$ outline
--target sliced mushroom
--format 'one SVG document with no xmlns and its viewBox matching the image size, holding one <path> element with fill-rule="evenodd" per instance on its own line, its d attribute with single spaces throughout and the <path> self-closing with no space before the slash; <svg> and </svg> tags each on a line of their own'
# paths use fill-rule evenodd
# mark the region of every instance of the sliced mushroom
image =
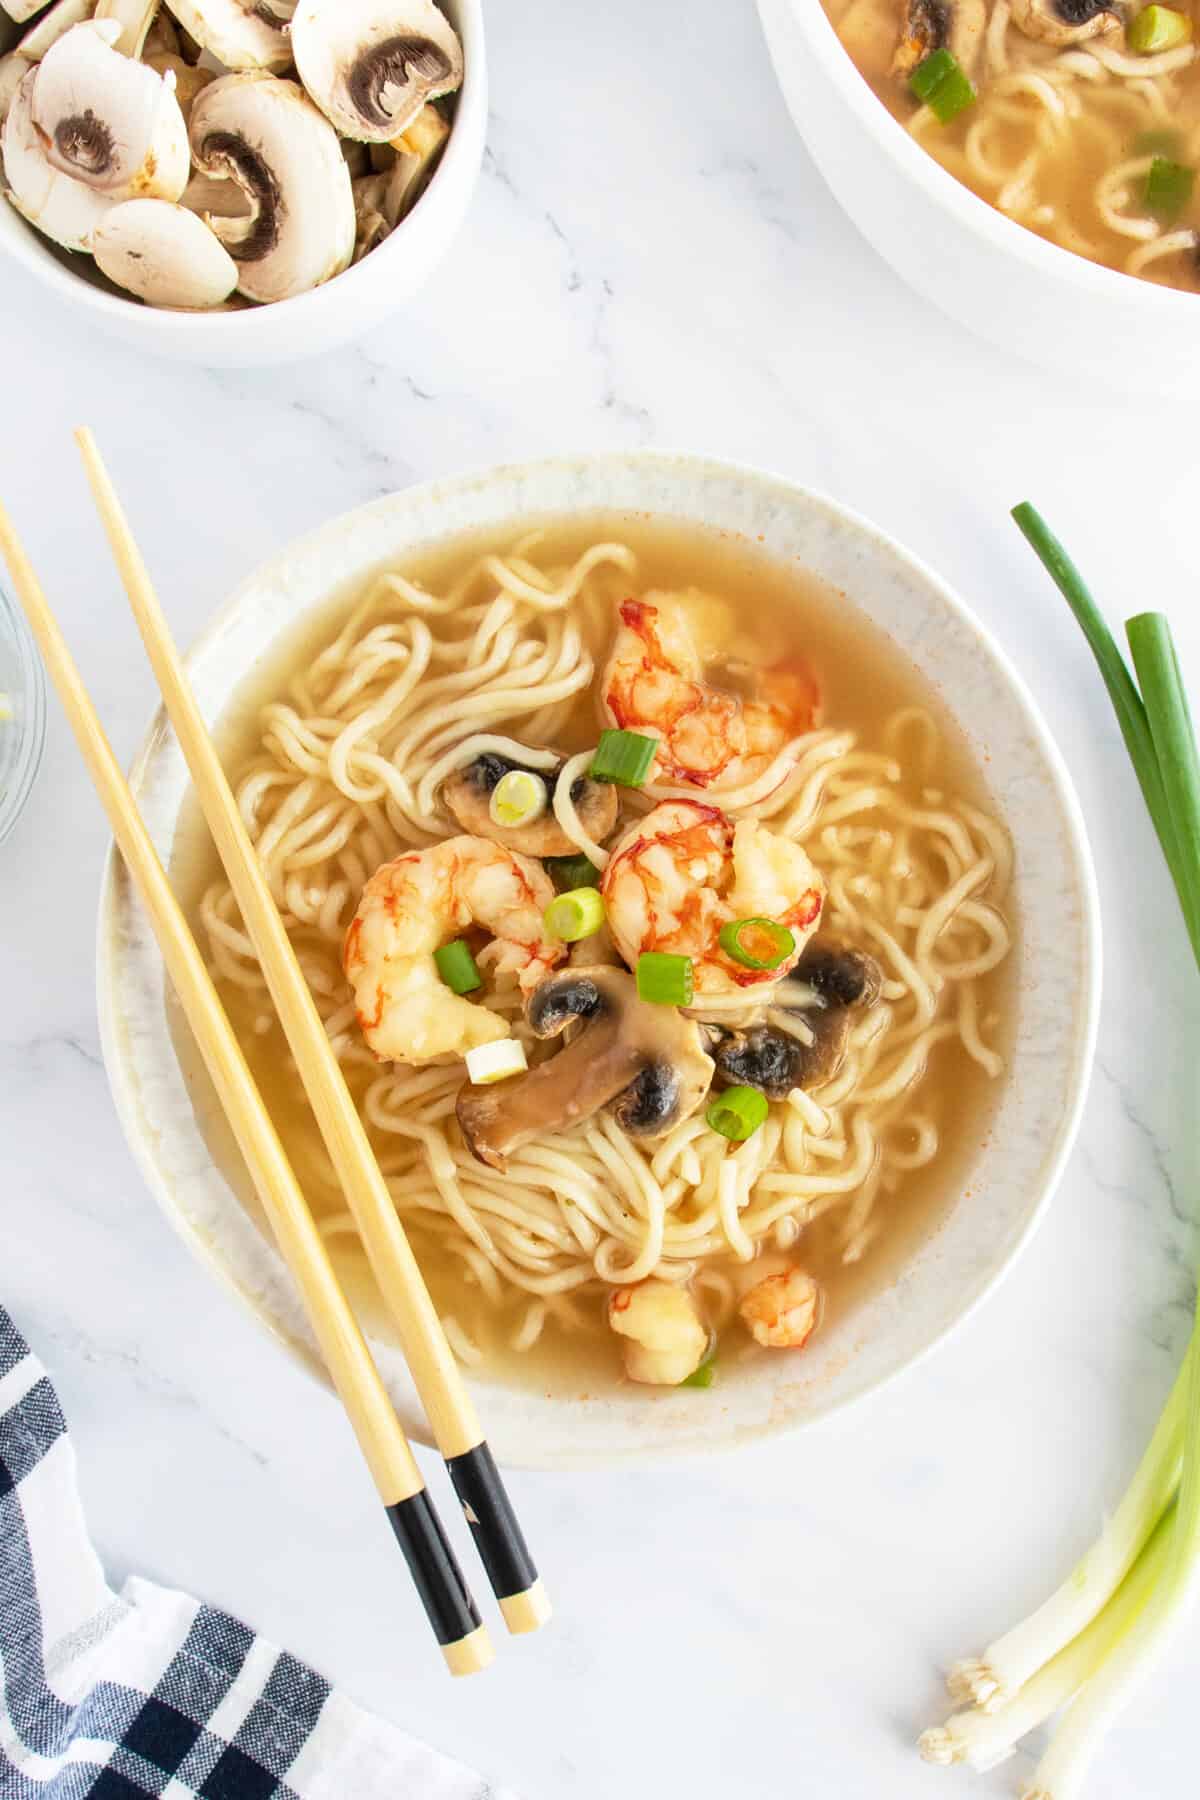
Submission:
<svg viewBox="0 0 1200 1800">
<path fill-rule="evenodd" d="M 190 126 L 190 118 L 194 104 L 200 93 L 218 78 L 213 70 L 187 63 L 181 56 L 165 52 L 159 52 L 144 57 L 145 64 L 161 75 L 171 74 L 175 83 L 175 95 L 186 124 Z"/>
<path fill-rule="evenodd" d="M 353 140 L 343 140 L 341 146 L 343 156 L 353 180 L 357 181 L 370 175 L 375 172 L 369 147 Z"/>
<path fill-rule="evenodd" d="M 151 29 L 160 11 L 161 0 L 97 0 L 94 16 L 100 20 L 114 20 L 120 25 L 120 35 L 114 45 L 120 52 L 131 58 L 142 58 Z"/>
<path fill-rule="evenodd" d="M 972 74 L 980 58 L 988 20 L 988 0 L 901 0 L 901 19 L 900 34 L 892 64 L 893 73 L 906 80 L 922 61 L 936 49 L 949 49 L 968 75 Z"/>
<path fill-rule="evenodd" d="M 435 105 L 427 104 L 404 133 L 394 141 L 395 158 L 385 198 L 384 212 L 393 229 L 418 201 L 431 180 L 450 133 L 450 125 Z"/>
<path fill-rule="evenodd" d="M 31 112 L 52 166 L 117 201 L 141 196 L 178 200 L 186 185 L 190 166 L 187 134 L 171 76 L 162 76 L 114 50 L 111 44 L 121 29 L 115 20 L 77 24 L 48 51 L 37 69 Z"/>
<path fill-rule="evenodd" d="M 753 1086 L 773 1100 L 783 1099 L 793 1088 L 814 1089 L 830 1080 L 843 1062 L 855 1008 L 871 1007 L 878 999 L 882 985 L 882 971 L 873 958 L 862 952 L 821 939 L 808 944 L 793 972 L 793 979 L 809 984 L 819 1003 L 798 1013 L 795 1034 L 774 1023 L 721 1034 L 712 1051 L 719 1079 L 725 1084 Z"/>
<path fill-rule="evenodd" d="M 67 31 L 93 17 L 96 7 L 96 0 L 56 0 L 24 35 L 19 46 L 19 53 L 32 61 L 40 60 Z"/>
<path fill-rule="evenodd" d="M 0 7 L 0 17 L 7 15 L 8 19 L 18 23 L 22 23 L 34 17 L 44 6 L 46 0 L 2 0 Z"/>
<path fill-rule="evenodd" d="M 19 52 L 12 52 L 0 59 L 0 127 L 6 118 L 22 81 L 36 65 Z"/>
<path fill-rule="evenodd" d="M 250 201 L 236 181 L 227 178 L 223 179 L 201 174 L 193 174 L 179 204 L 204 218 L 206 214 L 218 218 L 248 218 L 251 211 Z"/>
<path fill-rule="evenodd" d="M 369 174 L 352 181 L 356 214 L 356 236 L 353 262 L 358 263 L 389 235 L 390 227 L 381 209 L 387 177 L 379 174 Z"/>
<path fill-rule="evenodd" d="M 167 0 L 167 6 L 184 32 L 226 68 L 233 71 L 260 70 L 280 73 L 290 68 L 293 60 L 287 32 L 289 10 L 281 0 L 194 0 Z"/>
<path fill-rule="evenodd" d="M 462 829 L 528 855 L 546 857 L 579 855 L 578 846 L 565 834 L 550 808 L 539 818 L 521 827 L 503 827 L 492 821 L 490 806 L 492 792 L 504 776 L 519 769 L 540 776 L 552 792 L 559 772 L 552 774 L 494 752 L 486 752 L 452 773 L 442 785 L 441 798 Z M 573 785 L 571 796 L 585 832 L 600 843 L 616 825 L 619 802 L 615 786 L 581 777 Z M 385 184 L 388 178 L 382 175 L 367 179 Z M 382 198 L 378 210 L 384 211 Z"/>
<path fill-rule="evenodd" d="M 200 95 L 192 110 L 190 135 L 195 168 L 205 175 L 231 178 L 244 192 L 251 208 L 245 219 L 206 215 L 206 220 L 239 265 L 239 292 L 252 299 L 267 302 L 285 299 L 314 288 L 347 268 L 353 255 L 356 223 L 351 179 L 335 132 L 297 84 L 259 73 L 219 78 Z"/>
<path fill-rule="evenodd" d="M 698 1368 L 709 1346 L 709 1336 L 692 1297 L 684 1287 L 651 1278 L 632 1286 L 615 1289 L 609 1300 L 608 1316 L 611 1329 L 624 1339 L 623 1356 L 626 1373 L 633 1380 L 654 1385 L 677 1386 Z"/>
<path fill-rule="evenodd" d="M 1060 47 L 1082 42 L 1123 26 L 1128 8 L 1111 0 L 1012 0 L 1012 20 L 1026 36 Z"/>
<path fill-rule="evenodd" d="M 306 88 L 343 136 L 376 143 L 391 142 L 415 119 L 426 102 L 459 88 L 463 77 L 463 54 L 458 36 L 433 0 L 299 0 L 292 22 L 291 40 L 297 68 Z"/>
<path fill-rule="evenodd" d="M 223 304 L 235 290 L 238 268 L 211 230 L 192 212 L 164 201 L 150 199 L 125 202 L 111 209 L 93 234 L 92 249 L 97 265 L 112 282 L 151 304 L 179 310 L 204 310 Z"/>
<path fill-rule="evenodd" d="M 21 80 L 4 123 L 2 146 L 4 169 L 9 195 L 17 210 L 44 234 L 69 251 L 89 250 L 93 231 L 115 203 L 113 198 L 59 172 L 50 164 L 32 116 L 33 94 L 40 66 L 35 64 Z"/>
<path fill-rule="evenodd" d="M 567 968 L 545 978 L 530 994 L 525 1013 L 532 1030 L 541 1038 L 556 1037 L 577 1020 L 582 1026 L 563 1050 L 525 1074 L 487 1088 L 463 1087 L 456 1113 L 468 1145 L 478 1159 L 502 1170 L 513 1152 L 536 1137 L 575 1125 L 621 1096 L 624 1110 L 640 1135 L 657 1137 L 696 1109 L 710 1086 L 714 1064 L 704 1051 L 701 1028 L 672 1007 L 641 1001 L 632 975 L 622 967 L 596 966 Z"/>
<path fill-rule="evenodd" d="M 180 33 L 165 5 L 160 5 L 152 20 L 143 45 L 141 54 L 146 58 L 159 55 L 183 55 Z M 194 61 L 198 58 L 183 57 L 185 61 Z"/>
</svg>

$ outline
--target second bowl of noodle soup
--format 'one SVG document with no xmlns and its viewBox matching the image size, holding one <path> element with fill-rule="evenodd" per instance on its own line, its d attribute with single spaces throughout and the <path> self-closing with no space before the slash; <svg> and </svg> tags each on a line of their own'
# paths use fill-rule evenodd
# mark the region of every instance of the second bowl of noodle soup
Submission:
<svg viewBox="0 0 1200 1800">
<path fill-rule="evenodd" d="M 1087 858 L 1058 761 L 1006 666 L 936 580 L 851 515 L 772 478 L 691 459 L 649 455 L 561 461 L 401 494 L 327 527 L 251 580 L 192 655 L 192 672 L 255 844 L 456 1354 L 480 1389 L 498 1450 L 525 1462 L 583 1461 L 732 1440 L 820 1414 L 873 1384 L 933 1343 L 1005 1267 L 1047 1192 L 1073 1130 L 1094 1019 L 1095 941 Z M 109 1066 L 130 1137 L 178 1224 L 281 1335 L 311 1356 L 306 1327 L 116 867 L 102 917 L 101 985 Z M 156 729 L 138 768 L 138 789 L 234 1023 L 342 1275 L 412 1425 L 420 1426 L 385 1313 L 172 742 Z M 653 759 L 640 774 L 604 779 L 605 732 Z M 496 801 L 518 776 L 539 798 L 515 827 Z M 518 1059 L 507 1080 L 476 1085 L 479 1052 Z M 556 888 L 589 920 L 576 937 L 557 935 Z"/>
</svg>

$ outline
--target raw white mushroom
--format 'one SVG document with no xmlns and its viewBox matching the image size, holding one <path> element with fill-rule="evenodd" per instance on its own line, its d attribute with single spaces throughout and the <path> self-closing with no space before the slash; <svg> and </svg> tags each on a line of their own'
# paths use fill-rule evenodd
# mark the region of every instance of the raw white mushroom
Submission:
<svg viewBox="0 0 1200 1800">
<path fill-rule="evenodd" d="M 0 11 L 7 14 L 9 18 L 19 23 L 26 21 L 39 12 L 46 0 L 2 0 Z"/>
<path fill-rule="evenodd" d="M 69 250 L 88 250 L 94 230 L 114 204 L 113 198 L 58 171 L 50 164 L 32 115 L 34 89 L 42 67 L 36 64 L 21 82 L 4 124 L 2 145 L 4 169 L 10 199 L 23 216 L 51 239 Z"/>
<path fill-rule="evenodd" d="M 36 65 L 19 52 L 15 51 L 0 58 L 0 126 L 4 122 L 22 80 Z"/>
<path fill-rule="evenodd" d="M 463 53 L 457 34 L 432 0 L 299 0 L 291 25 L 291 42 L 297 68 L 306 89 L 343 136 L 369 142 L 390 142 L 415 118 L 427 101 L 460 87 L 463 76 Z"/>
<path fill-rule="evenodd" d="M 189 65 L 181 56 L 163 52 L 149 55 L 144 58 L 145 65 L 161 75 L 172 75 L 175 85 L 175 96 L 186 123 L 190 121 L 191 110 L 198 95 L 217 78 L 215 72 L 202 66 Z"/>
<path fill-rule="evenodd" d="M 237 287 L 238 267 L 206 224 L 191 211 L 158 199 L 135 199 L 113 207 L 93 233 L 92 250 L 98 267 L 116 284 L 152 305 L 184 310 L 208 309 L 224 303 Z"/>
<path fill-rule="evenodd" d="M 253 69 L 280 71 L 291 68 L 292 52 L 286 29 L 293 8 L 284 0 L 167 0 L 170 10 L 183 29 L 229 70 L 242 71 Z"/>
<path fill-rule="evenodd" d="M 449 124 L 436 107 L 427 104 L 409 127 L 392 143 L 397 157 L 391 169 L 384 210 L 393 227 L 416 204 L 432 176 L 450 133 Z"/>
<path fill-rule="evenodd" d="M 180 33 L 165 6 L 160 5 L 148 30 L 141 54 L 145 58 L 160 54 L 181 55 Z"/>
<path fill-rule="evenodd" d="M 337 275 L 349 265 L 354 251 L 356 220 L 351 180 L 336 133 L 297 84 L 261 74 L 241 74 L 220 78 L 202 93 L 193 108 L 190 131 L 194 164 L 200 173 L 231 178 L 242 188 L 251 206 L 246 219 L 205 218 L 239 264 L 239 293 L 266 303 L 297 295 Z"/>
<path fill-rule="evenodd" d="M 147 38 L 159 12 L 161 0 L 98 0 L 94 15 L 97 20 L 115 20 L 120 26 L 120 35 L 114 46 L 125 55 L 136 59 L 142 56 Z"/>
<path fill-rule="evenodd" d="M 173 76 L 163 76 L 111 48 L 121 26 L 113 20 L 77 25 L 54 45 L 37 68 L 33 89 L 33 119 L 45 142 L 47 159 L 56 169 L 101 191 L 114 201 L 138 197 L 180 198 L 189 176 L 189 155 L 186 126 L 174 92 Z"/>
<path fill-rule="evenodd" d="M 19 53 L 33 61 L 41 59 L 68 30 L 92 17 L 96 6 L 96 0 L 56 0 L 26 33 L 20 42 Z"/>
<path fill-rule="evenodd" d="M 222 179 L 194 172 L 182 197 L 180 204 L 203 217 L 210 215 L 216 218 L 248 218 L 251 211 L 251 205 L 245 193 L 236 181 L 226 178 Z"/>
</svg>

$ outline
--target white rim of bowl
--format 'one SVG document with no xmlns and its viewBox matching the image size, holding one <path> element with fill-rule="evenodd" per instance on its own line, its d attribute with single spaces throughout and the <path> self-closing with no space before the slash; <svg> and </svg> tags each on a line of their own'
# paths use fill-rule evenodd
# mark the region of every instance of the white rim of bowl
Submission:
<svg viewBox="0 0 1200 1800">
<path fill-rule="evenodd" d="M 272 321 L 284 316 L 289 322 L 307 320 L 327 305 L 327 296 L 334 290 L 351 304 L 350 285 L 356 293 L 363 280 L 358 272 L 370 259 L 366 258 L 314 289 L 291 298 L 228 313 L 207 310 L 195 313 L 145 305 L 133 297 L 125 298 L 79 276 L 59 261 L 57 251 L 41 241 L 37 229 L 11 208 L 20 228 L 7 248 L 26 270 L 64 298 L 67 304 L 87 304 L 112 319 L 126 320 L 134 311 L 155 321 L 150 328 L 172 339 L 185 337 L 197 322 L 218 325 L 227 338 L 248 341 L 271 335 Z M 485 79 L 483 20 L 479 0 L 463 0 L 457 28 L 464 46 L 464 80 L 456 96 L 459 108 L 474 104 L 476 92 Z M 413 219 L 436 191 L 441 180 L 473 153 L 466 132 L 457 130 L 457 119 L 438 165 L 426 189 L 408 217 Z M 406 218 L 370 255 L 371 259 L 403 252 Z M 0 196 L 0 204 L 12 205 Z"/>
<path fill-rule="evenodd" d="M 240 582 L 187 649 L 186 664 L 203 655 L 269 568 L 282 558 L 302 557 L 310 545 L 362 514 L 384 509 L 398 496 L 436 495 L 499 480 L 517 481 L 545 468 L 587 470 L 610 460 L 687 465 L 701 476 L 745 478 L 774 485 L 790 497 L 820 507 L 917 574 L 978 639 L 1001 672 L 1049 772 L 1062 811 L 1080 893 L 1082 965 L 1072 1064 L 1068 1077 L 1069 1104 L 1043 1159 L 1040 1197 L 999 1263 L 964 1294 L 960 1310 L 892 1368 L 806 1416 L 742 1428 L 704 1445 L 705 1454 L 734 1451 L 750 1443 L 806 1430 L 876 1393 L 913 1369 L 957 1333 L 1015 1266 L 1043 1220 L 1058 1187 L 1075 1142 L 1086 1102 L 1099 1025 L 1103 970 L 1102 928 L 1098 886 L 1083 813 L 1067 765 L 1024 679 L 989 628 L 930 565 L 853 508 L 775 471 L 683 450 L 635 449 L 626 451 L 584 453 L 478 468 L 456 476 L 417 483 L 339 514 L 281 548 Z M 112 1097 L 126 1140 L 154 1198 L 192 1253 L 311 1377 L 327 1385 L 312 1357 L 257 1304 L 216 1249 L 181 1213 L 141 1124 L 140 1105 L 116 1017 L 111 915 L 116 905 L 117 850 L 110 845 L 100 892 L 97 920 L 97 993 L 101 1049 Z M 555 1471 L 655 1465 L 693 1459 L 700 1453 L 694 1439 L 679 1445 L 662 1439 L 617 1452 L 507 1456 L 506 1468 Z M 155 715 L 142 740 L 128 778 L 135 793 L 158 743 L 160 717 Z M 425 1432 L 414 1432 L 415 1441 L 431 1443 Z"/>
<path fill-rule="evenodd" d="M 1168 313 L 1193 308 L 1189 321 L 1200 331 L 1200 295 L 1169 287 L 1097 263 L 1044 238 L 1001 213 L 951 174 L 904 129 L 877 97 L 844 48 L 820 0 L 785 0 L 829 79 L 838 87 L 865 127 L 886 154 L 901 165 L 907 175 L 979 236 L 992 240 L 999 249 L 1053 275 L 1070 280 L 1098 296 L 1128 302 L 1134 289 L 1145 305 Z"/>
<path fill-rule="evenodd" d="M 12 601 L 4 587 L 0 585 L 0 630 L 6 631 L 15 649 L 21 682 L 21 700 L 24 708 L 16 754 L 11 773 L 11 785 L 0 797 L 0 844 L 4 841 L 18 821 L 34 787 L 41 763 L 45 744 L 47 716 L 46 679 L 44 669 L 23 615 Z M 9 730 L 11 725 L 0 725 L 0 730 Z"/>
</svg>

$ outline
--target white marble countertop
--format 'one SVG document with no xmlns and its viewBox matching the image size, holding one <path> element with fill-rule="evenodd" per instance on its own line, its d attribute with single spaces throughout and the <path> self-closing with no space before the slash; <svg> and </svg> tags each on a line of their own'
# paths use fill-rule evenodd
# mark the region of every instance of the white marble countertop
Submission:
<svg viewBox="0 0 1200 1800">
<path fill-rule="evenodd" d="M 938 1669 L 1012 1620 L 1060 1578 L 1117 1496 L 1147 1437 L 1187 1336 L 1200 1193 L 1188 1148 L 1200 992 L 1109 708 L 1076 632 L 1005 515 L 1016 499 L 1035 498 L 1091 574 L 1112 615 L 1164 605 L 1200 682 L 1195 550 L 1197 434 L 1191 413 L 1138 408 L 1010 362 L 928 312 L 881 264 L 837 210 L 790 128 L 750 6 L 696 0 L 686 9 L 618 0 L 603 8 L 491 0 L 493 107 L 489 161 L 464 233 L 425 294 L 355 349 L 306 365 L 238 376 L 156 365 L 74 331 L 13 274 L 0 294 L 5 361 L 0 491 L 29 541 L 120 752 L 131 753 L 151 709 L 151 681 L 85 497 L 68 430 L 82 419 L 96 427 L 184 639 L 246 570 L 318 519 L 426 475 L 561 449 L 655 443 L 768 464 L 862 509 L 941 570 L 995 630 L 1029 681 L 1074 771 L 1095 847 L 1107 930 L 1106 995 L 1099 1061 L 1081 1142 L 1047 1222 L 1005 1285 L 946 1348 L 879 1396 L 820 1429 L 724 1460 L 648 1475 L 518 1476 L 511 1483 L 559 1608 L 554 1630 L 504 1650 L 492 1674 L 462 1685 L 444 1679 L 333 1407 L 192 1262 L 146 1194 L 115 1122 L 99 1058 L 93 995 L 93 915 L 106 834 L 57 710 L 36 799 L 0 857 L 0 1293 L 58 1380 L 76 1435 L 90 1521 L 112 1577 L 136 1570 L 225 1604 L 317 1663 L 361 1700 L 538 1800 L 819 1793 L 854 1800 L 1009 1794 L 1025 1759 L 982 1779 L 924 1768 L 911 1743 L 940 1709 Z M 1199 1621 L 1111 1739 L 1088 1800 L 1185 1794 L 1194 1701 L 1187 1665 L 1200 1649 Z"/>
</svg>

